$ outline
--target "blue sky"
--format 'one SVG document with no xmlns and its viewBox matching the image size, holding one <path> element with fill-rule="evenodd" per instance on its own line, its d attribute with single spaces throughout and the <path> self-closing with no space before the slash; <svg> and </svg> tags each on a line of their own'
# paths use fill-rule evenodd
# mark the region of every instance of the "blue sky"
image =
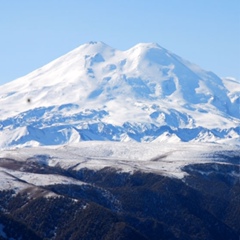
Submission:
<svg viewBox="0 0 240 240">
<path fill-rule="evenodd" d="M 182 57 L 200 66 L 204 69 L 212 71 L 220 76 L 232 76 L 240 79 L 240 0 L 234 0 L 20 0 L 0 0 L 0 85 L 25 75 L 77 47 L 89 41 L 102 41 L 114 48 L 125 50 L 140 42 L 154 42 Z"/>
</svg>

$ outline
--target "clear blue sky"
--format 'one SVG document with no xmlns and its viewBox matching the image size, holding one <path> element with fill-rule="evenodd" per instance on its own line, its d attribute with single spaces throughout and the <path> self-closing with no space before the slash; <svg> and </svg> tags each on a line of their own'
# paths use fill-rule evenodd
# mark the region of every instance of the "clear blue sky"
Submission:
<svg viewBox="0 0 240 240">
<path fill-rule="evenodd" d="M 89 41 L 102 41 L 114 48 L 125 50 L 140 42 L 155 42 L 182 57 L 200 66 L 204 69 L 212 71 L 221 76 L 232 76 L 240 79 L 240 0 L 0 0 L 0 85 L 24 75 L 42 66 L 73 49 Z"/>
</svg>

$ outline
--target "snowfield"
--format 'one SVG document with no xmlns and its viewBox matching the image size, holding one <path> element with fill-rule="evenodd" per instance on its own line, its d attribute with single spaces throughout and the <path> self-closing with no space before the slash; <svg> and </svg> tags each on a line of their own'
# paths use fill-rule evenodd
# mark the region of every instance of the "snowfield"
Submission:
<svg viewBox="0 0 240 240">
<path fill-rule="evenodd" d="M 114 169 L 119 172 L 124 172 L 133 173 L 138 171 L 154 173 L 175 178 L 183 179 L 187 174 L 182 167 L 192 164 L 203 163 L 211 163 L 216 162 L 224 164 L 232 164 L 222 160 L 221 154 L 227 154 L 228 157 L 240 157 L 240 147 L 220 144 L 198 143 L 133 143 L 113 142 L 89 141 L 70 145 L 43 147 L 19 148 L 1 151 L 0 156 L 1 160 L 0 162 L 1 190 L 12 189 L 19 191 L 32 186 L 42 186 L 56 184 L 70 184 L 81 185 L 86 183 L 58 174 L 46 173 L 41 174 L 32 172 L 31 163 L 44 167 L 59 168 L 69 170 L 79 171 L 82 169 L 91 169 L 96 171 L 106 168 Z M 10 159 L 15 161 L 10 164 Z"/>
</svg>

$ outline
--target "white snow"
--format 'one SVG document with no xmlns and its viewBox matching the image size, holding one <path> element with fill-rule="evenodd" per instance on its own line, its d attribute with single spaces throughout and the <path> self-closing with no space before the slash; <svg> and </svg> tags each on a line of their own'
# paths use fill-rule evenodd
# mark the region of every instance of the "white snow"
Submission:
<svg viewBox="0 0 240 240">
<path fill-rule="evenodd" d="M 150 172 L 178 178 L 182 178 L 187 174 L 182 169 L 183 166 L 195 163 L 201 163 L 212 162 L 212 156 L 214 152 L 226 150 L 240 151 L 240 147 L 228 145 L 204 143 L 206 144 L 188 143 L 135 143 L 91 141 L 69 145 L 50 147 L 19 148 L 15 149 L 2 151 L 0 154 L 0 158 L 11 158 L 20 161 L 26 161 L 26 159 L 34 156 L 43 155 L 48 156 L 48 160 L 43 163 L 53 167 L 57 166 L 65 169 L 72 168 L 76 170 L 87 168 L 95 170 L 99 170 L 108 167 L 113 168 L 119 171 L 132 173 L 136 171 Z M 29 184 L 37 186 L 43 186 L 51 184 L 76 184 L 81 185 L 85 183 L 73 179 L 58 175 L 48 174 L 40 174 L 11 170 L 2 168 L 1 175 L 1 189 L 15 188 L 20 189 L 26 188 Z M 33 161 L 41 163 L 42 160 L 35 157 Z M 19 182 L 15 179 L 20 179 L 27 182 L 25 183 Z"/>
<path fill-rule="evenodd" d="M 0 185 L 0 191 L 6 190 L 8 189 L 12 189 L 16 192 L 18 192 L 24 189 L 29 187 L 30 186 L 26 183 L 21 182 L 16 179 L 14 175 L 12 175 L 5 169 L 0 168 L 0 180 L 1 184 Z"/>
<path fill-rule="evenodd" d="M 169 135 L 166 131 L 157 136 L 153 131 L 149 136 L 140 136 L 142 132 L 152 124 L 159 128 L 163 126 L 170 126 L 173 130 L 185 128 L 190 129 L 199 127 L 210 129 L 218 128 L 223 131 L 238 127 L 240 123 L 240 112 L 239 105 L 240 83 L 232 78 L 221 79 L 212 73 L 203 70 L 199 67 L 183 59 L 154 43 L 140 43 L 126 51 L 119 51 L 101 42 L 90 42 L 79 47 L 59 58 L 21 78 L 15 80 L 0 87 L 0 150 L 16 146 L 26 146 L 49 145 L 80 142 L 87 139 L 97 140 L 136 141 L 148 142 L 153 141 L 159 141 L 178 142 L 183 140 L 176 132 Z M 106 135 L 100 136 L 102 132 L 94 130 L 91 124 L 110 124 L 122 128 L 124 132 L 110 133 L 106 131 Z M 228 133 L 223 135 L 220 130 L 219 137 L 204 135 L 188 139 L 189 141 L 218 142 L 228 138 Z M 137 131 L 136 137 L 130 134 L 124 124 L 129 124 L 136 127 Z M 239 144 L 239 135 L 236 130 L 231 136 Z M 101 110 L 106 113 L 101 115 Z M 30 103 L 26 99 L 31 99 Z M 90 131 L 80 131 L 84 129 Z"/>
<path fill-rule="evenodd" d="M 70 184 L 81 185 L 85 183 L 78 181 L 69 177 L 65 177 L 60 175 L 52 174 L 41 174 L 25 172 L 18 171 L 14 171 L 8 170 L 8 173 L 12 174 L 12 176 L 13 176 L 28 183 L 28 184 L 32 184 L 36 186 L 42 186 L 60 184 Z"/>
<path fill-rule="evenodd" d="M 170 142 L 164 141 L 152 143 L 122 142 L 92 141 L 83 142 L 66 145 L 46 147 L 15 148 L 15 149 L 4 150 L 0 152 L 0 158 L 14 159 L 18 162 L 23 163 L 30 160 L 40 165 L 61 168 L 66 170 L 70 168 L 77 171 L 87 168 L 97 171 L 107 167 L 113 169 L 118 172 L 126 172 L 131 174 L 137 171 L 141 171 L 147 173 L 154 173 L 174 178 L 183 179 L 187 174 L 182 168 L 190 164 L 218 162 L 220 164 L 228 164 L 218 157 L 217 159 L 213 157 L 216 153 L 227 151 L 232 151 L 240 155 L 240 146 L 232 145 L 230 140 L 228 144 L 204 143 L 196 143 Z M 89 184 L 66 176 L 46 173 L 42 174 L 31 172 L 31 169 L 26 171 L 21 168 L 15 170 L 3 165 L 0 169 L 0 191 L 10 189 L 17 193 L 29 188 L 30 193 L 29 197 L 36 197 L 40 196 L 49 197 L 56 197 L 57 195 L 53 192 L 44 190 L 42 187 L 49 185 L 59 184 L 70 185 L 68 184 L 84 185 Z M 239 173 L 233 173 L 234 176 Z"/>
<path fill-rule="evenodd" d="M 228 94 L 228 95 L 232 102 L 233 102 L 238 98 L 240 98 L 240 81 L 234 78 L 230 77 L 227 77 L 222 79 L 223 81 L 224 86 L 226 87 L 229 93 Z M 239 107 L 239 112 L 240 110 L 240 105 Z"/>
</svg>

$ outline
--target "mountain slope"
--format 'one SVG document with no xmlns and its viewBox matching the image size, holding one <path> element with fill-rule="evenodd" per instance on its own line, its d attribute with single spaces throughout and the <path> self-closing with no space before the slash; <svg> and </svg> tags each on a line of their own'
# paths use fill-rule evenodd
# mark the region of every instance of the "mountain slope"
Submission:
<svg viewBox="0 0 240 240">
<path fill-rule="evenodd" d="M 62 146 L 19 148 L 0 151 L 0 239 L 60 239 L 97 239 L 121 239 L 126 240 L 133 239 L 176 239 L 199 240 L 203 239 L 222 240 L 229 239 L 238 240 L 240 232 L 240 216 L 239 147 L 225 145 L 205 143 L 178 143 L 174 144 L 105 142 L 92 141 Z"/>
<path fill-rule="evenodd" d="M 225 81 L 211 72 L 205 71 L 154 43 L 141 43 L 126 51 L 119 51 L 101 42 L 91 42 L 81 46 L 61 57 L 23 77 L 0 87 L 0 147 L 4 148 L 18 145 L 53 145 L 84 140 L 139 141 L 151 142 L 155 139 L 159 141 L 224 141 L 231 139 L 238 141 L 240 117 L 238 92 L 231 92 Z M 239 87 L 239 83 L 235 80 L 234 84 Z"/>
</svg>

